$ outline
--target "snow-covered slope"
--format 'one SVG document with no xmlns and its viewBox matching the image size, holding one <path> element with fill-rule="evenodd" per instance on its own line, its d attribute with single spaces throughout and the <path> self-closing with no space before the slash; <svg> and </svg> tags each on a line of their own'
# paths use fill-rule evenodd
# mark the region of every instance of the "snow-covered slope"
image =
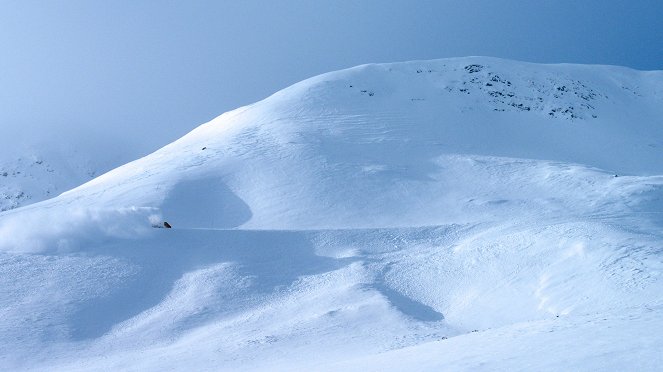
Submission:
<svg viewBox="0 0 663 372">
<path fill-rule="evenodd" d="M 12 368 L 101 369 L 294 369 L 412 369 L 479 369 L 594 369 L 620 365 L 654 369 L 660 362 L 663 297 L 663 214 L 663 73 L 604 66 L 540 65 L 478 57 L 363 66 L 319 76 L 291 86 L 258 103 L 226 113 L 158 151 L 101 176 L 54 199 L 0 214 L 1 306 L 0 336 L 2 362 Z M 153 229 L 166 220 L 174 229 Z"/>
</svg>

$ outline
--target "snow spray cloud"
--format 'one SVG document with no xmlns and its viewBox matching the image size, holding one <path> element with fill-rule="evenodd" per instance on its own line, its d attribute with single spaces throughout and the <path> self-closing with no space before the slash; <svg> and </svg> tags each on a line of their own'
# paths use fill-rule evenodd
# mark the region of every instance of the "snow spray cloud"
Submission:
<svg viewBox="0 0 663 372">
<path fill-rule="evenodd" d="M 109 238 L 133 238 L 146 234 L 150 229 L 151 221 L 160 218 L 155 208 L 141 207 L 126 207 L 128 208 L 106 209 L 76 208 L 67 210 L 66 214 L 62 214 L 60 208 L 57 212 L 48 210 L 32 209 L 10 214 L 0 217 L 0 251 L 7 251 L 25 253 L 59 253 L 68 252 L 85 247 L 85 243 L 102 241 Z"/>
</svg>

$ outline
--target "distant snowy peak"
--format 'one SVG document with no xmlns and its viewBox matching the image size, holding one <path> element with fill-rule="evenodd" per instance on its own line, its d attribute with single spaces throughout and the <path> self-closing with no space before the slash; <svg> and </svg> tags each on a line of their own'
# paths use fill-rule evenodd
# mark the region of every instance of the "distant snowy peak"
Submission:
<svg viewBox="0 0 663 372">
<path fill-rule="evenodd" d="M 5 211 L 54 197 L 67 190 L 92 179 L 99 174 L 92 160 L 83 159 L 74 152 L 70 152 L 66 155 L 57 151 L 29 151 L 27 155 L 19 156 L 15 158 L 0 159 L 0 212 Z"/>
</svg>

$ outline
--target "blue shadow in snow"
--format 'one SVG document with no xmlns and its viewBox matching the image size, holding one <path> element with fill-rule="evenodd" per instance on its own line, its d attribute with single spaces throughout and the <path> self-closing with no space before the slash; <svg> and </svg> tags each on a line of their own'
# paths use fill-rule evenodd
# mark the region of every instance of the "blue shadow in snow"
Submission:
<svg viewBox="0 0 663 372">
<path fill-rule="evenodd" d="M 196 230 L 158 229 L 148 238 L 136 241 L 119 241 L 95 250 L 96 254 L 112 256 L 128 262 L 140 268 L 138 273 L 103 297 L 87 300 L 69 320 L 72 326 L 71 335 L 75 341 L 99 337 L 109 331 L 114 325 L 131 318 L 160 303 L 172 289 L 175 282 L 188 272 L 218 263 L 229 262 L 238 264 L 240 275 L 252 277 L 251 295 L 269 294 L 291 284 L 301 276 L 327 272 L 347 265 L 347 260 L 340 260 L 316 255 L 308 234 L 304 232 L 227 230 Z"/>
</svg>

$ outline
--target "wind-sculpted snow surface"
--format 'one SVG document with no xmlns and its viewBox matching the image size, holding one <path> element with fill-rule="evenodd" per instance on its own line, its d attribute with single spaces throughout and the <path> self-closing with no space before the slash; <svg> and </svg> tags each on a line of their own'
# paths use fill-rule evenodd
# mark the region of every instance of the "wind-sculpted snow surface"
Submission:
<svg viewBox="0 0 663 372">
<path fill-rule="evenodd" d="M 255 104 L 225 114 L 157 152 L 116 169 L 58 197 L 0 214 L 0 363 L 8 369 L 65 370 L 298 370 L 395 369 L 436 370 L 515 369 L 538 370 L 657 369 L 660 365 L 663 322 L 663 166 L 663 73 L 601 66 L 537 65 L 479 57 L 365 66 L 322 75 L 297 84 Z M 166 221 L 174 228 L 157 230 Z"/>
</svg>

